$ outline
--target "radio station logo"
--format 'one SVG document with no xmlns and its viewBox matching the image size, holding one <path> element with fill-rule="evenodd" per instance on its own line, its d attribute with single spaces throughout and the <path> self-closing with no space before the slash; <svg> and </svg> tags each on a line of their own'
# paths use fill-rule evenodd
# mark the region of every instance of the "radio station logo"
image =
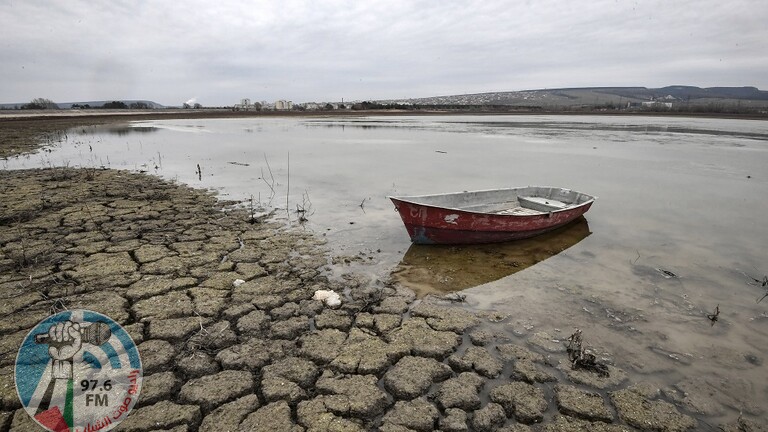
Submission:
<svg viewBox="0 0 768 432">
<path fill-rule="evenodd" d="M 105 315 L 86 310 L 72 310 L 58 313 L 45 319 L 35 326 L 25 338 L 18 352 L 15 365 L 15 381 L 17 393 L 26 412 L 39 424 L 48 430 L 58 432 L 88 432 L 109 430 L 125 419 L 137 401 L 140 393 L 143 375 L 138 349 L 128 333 L 117 323 Z"/>
</svg>

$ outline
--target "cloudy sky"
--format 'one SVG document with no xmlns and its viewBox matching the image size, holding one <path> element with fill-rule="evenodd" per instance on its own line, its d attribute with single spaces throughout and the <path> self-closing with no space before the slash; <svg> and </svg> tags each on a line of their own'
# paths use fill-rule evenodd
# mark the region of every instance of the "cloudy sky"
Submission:
<svg viewBox="0 0 768 432">
<path fill-rule="evenodd" d="M 401 0 L 276 0 L 272 1 L 184 0 L 81 0 L 0 0 L 0 103 L 26 102 L 38 96 L 61 102 L 112 99 L 148 99 L 167 105 L 178 105 L 193 98 L 206 106 L 230 105 L 245 97 L 257 100 L 289 99 L 295 102 L 384 99 L 546 88 L 599 86 L 635 86 L 656 87 L 681 84 L 701 86 L 754 86 L 768 91 L 768 4 L 763 0 L 476 0 Z"/>
</svg>

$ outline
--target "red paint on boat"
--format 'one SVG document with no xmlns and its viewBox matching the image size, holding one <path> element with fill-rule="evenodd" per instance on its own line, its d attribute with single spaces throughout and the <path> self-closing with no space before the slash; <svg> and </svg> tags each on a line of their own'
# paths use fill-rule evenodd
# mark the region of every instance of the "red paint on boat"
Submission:
<svg viewBox="0 0 768 432">
<path fill-rule="evenodd" d="M 467 244 L 501 242 L 532 237 L 562 226 L 576 219 L 588 211 L 594 201 L 594 197 L 576 193 L 587 198 L 583 203 L 571 205 L 563 209 L 522 215 L 486 213 L 462 210 L 458 208 L 443 207 L 416 202 L 405 197 L 390 197 L 400 215 L 412 241 L 418 244 Z"/>
</svg>

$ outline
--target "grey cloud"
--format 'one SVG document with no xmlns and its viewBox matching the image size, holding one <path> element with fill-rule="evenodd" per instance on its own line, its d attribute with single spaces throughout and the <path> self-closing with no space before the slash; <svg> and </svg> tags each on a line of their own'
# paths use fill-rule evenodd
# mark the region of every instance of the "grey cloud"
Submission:
<svg viewBox="0 0 768 432">
<path fill-rule="evenodd" d="M 23 102 L 39 96 L 61 101 L 120 98 L 147 98 L 166 104 L 179 104 L 195 95 L 205 105 L 226 105 L 248 96 L 254 100 L 286 98 L 296 101 L 414 97 L 473 92 L 578 86 L 617 85 L 661 86 L 675 84 L 739 86 L 748 84 L 768 89 L 768 53 L 763 44 L 768 38 L 768 11 L 759 0 L 710 1 L 625 1 L 621 0 L 537 1 L 289 1 L 273 2 L 227 1 L 156 2 L 132 1 L 94 2 L 74 0 L 54 4 L 16 1 L 0 3 L 0 23 L 6 36 L 0 43 L 0 101 Z"/>
</svg>

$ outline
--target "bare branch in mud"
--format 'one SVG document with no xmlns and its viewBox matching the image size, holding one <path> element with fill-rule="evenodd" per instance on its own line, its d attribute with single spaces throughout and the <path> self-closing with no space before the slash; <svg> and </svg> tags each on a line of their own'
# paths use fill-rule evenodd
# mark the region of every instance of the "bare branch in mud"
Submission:
<svg viewBox="0 0 768 432">
<path fill-rule="evenodd" d="M 578 328 L 568 339 L 567 353 L 570 361 L 572 369 L 576 370 L 581 369 L 596 373 L 602 377 L 609 377 L 608 366 L 602 363 L 596 361 L 596 356 L 589 350 L 582 347 L 582 331 Z"/>
<path fill-rule="evenodd" d="M 365 214 L 365 210 L 364 205 L 366 201 L 371 199 L 369 196 L 368 198 L 364 198 L 359 205 L 359 206 Z"/>
<path fill-rule="evenodd" d="M 719 305 L 718 303 L 715 310 L 715 313 L 711 314 L 707 314 L 707 320 L 708 318 L 711 322 L 711 326 L 715 326 L 713 325 L 718 321 L 720 312 Z"/>
<path fill-rule="evenodd" d="M 197 172 L 199 181 L 201 181 L 202 177 L 202 173 L 201 168 L 199 164 L 197 164 Z"/>
<path fill-rule="evenodd" d="M 315 213 L 312 208 L 312 204 L 307 190 L 306 189 L 302 196 L 302 205 L 296 204 L 296 213 L 298 216 L 298 221 L 301 223 L 308 221 L 308 217 Z"/>
<path fill-rule="evenodd" d="M 768 288 L 768 276 L 764 275 L 762 280 L 753 277 L 749 275 L 742 271 L 741 272 L 745 277 L 751 279 L 745 283 L 751 286 L 755 286 L 764 288 Z M 767 292 L 755 301 L 759 303 L 768 296 L 768 289 Z"/>
</svg>

